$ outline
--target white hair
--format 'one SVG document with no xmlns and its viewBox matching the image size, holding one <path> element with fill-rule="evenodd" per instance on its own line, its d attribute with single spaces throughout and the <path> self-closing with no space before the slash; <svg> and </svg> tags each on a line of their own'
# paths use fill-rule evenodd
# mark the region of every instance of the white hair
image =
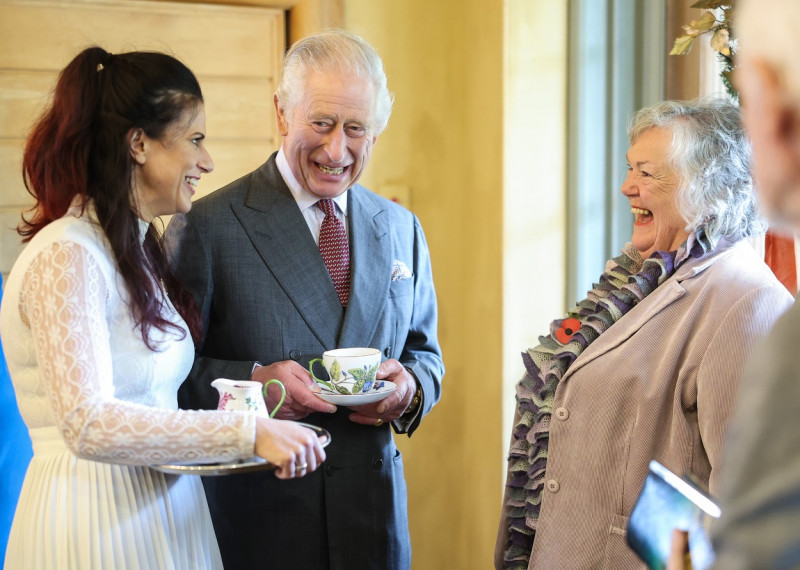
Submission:
<svg viewBox="0 0 800 570">
<path fill-rule="evenodd" d="M 735 34 L 739 43 L 738 50 L 751 58 L 762 58 L 775 69 L 783 91 L 794 101 L 800 104 L 800 60 L 795 49 L 797 42 L 797 29 L 800 24 L 800 0 L 739 0 L 733 13 L 734 17 Z"/>
<path fill-rule="evenodd" d="M 680 179 L 675 198 L 678 209 L 687 224 L 686 230 L 692 232 L 702 227 L 712 237 L 726 237 L 732 241 L 765 232 L 766 226 L 758 211 L 757 197 L 750 172 L 751 147 L 743 129 L 739 108 L 726 98 L 707 98 L 688 101 L 664 101 L 642 109 L 635 114 L 629 126 L 628 137 L 633 144 L 643 132 L 655 127 L 668 129 L 673 136 L 668 154 L 670 166 Z"/>
<path fill-rule="evenodd" d="M 276 91 L 278 100 L 286 113 L 290 115 L 296 104 L 302 97 L 305 77 L 309 71 L 349 73 L 359 78 L 370 81 L 373 85 L 376 98 L 373 115 L 374 123 L 373 128 L 376 135 L 381 133 L 387 125 L 392 108 L 393 96 L 388 90 L 386 76 L 381 58 L 374 49 L 362 38 L 354 34 L 341 30 L 329 30 L 302 39 L 293 44 L 284 56 L 281 80 Z"/>
</svg>

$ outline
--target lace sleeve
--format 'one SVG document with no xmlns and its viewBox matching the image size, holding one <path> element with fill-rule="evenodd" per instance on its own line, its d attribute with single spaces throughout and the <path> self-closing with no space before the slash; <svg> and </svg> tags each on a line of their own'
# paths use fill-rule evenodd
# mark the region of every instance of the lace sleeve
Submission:
<svg viewBox="0 0 800 570">
<path fill-rule="evenodd" d="M 25 274 L 20 311 L 32 331 L 37 359 L 56 423 L 66 443 L 75 454 L 83 458 L 125 464 L 155 464 L 173 461 L 190 462 L 225 461 L 252 455 L 254 446 L 255 418 L 249 414 L 234 412 L 170 410 L 151 407 L 115 399 L 108 325 L 105 317 L 109 286 L 97 261 L 86 248 L 74 242 L 59 242 L 40 252 Z"/>
</svg>

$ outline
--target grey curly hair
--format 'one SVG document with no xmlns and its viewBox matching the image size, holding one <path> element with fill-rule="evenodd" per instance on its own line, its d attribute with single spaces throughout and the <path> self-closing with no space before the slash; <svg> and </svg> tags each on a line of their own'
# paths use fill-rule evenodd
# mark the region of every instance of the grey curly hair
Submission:
<svg viewBox="0 0 800 570">
<path fill-rule="evenodd" d="M 672 133 L 672 143 L 668 154 L 671 167 L 680 179 L 675 198 L 678 209 L 687 224 L 686 231 L 693 232 L 704 226 L 709 237 L 724 237 L 732 241 L 765 232 L 767 226 L 759 214 L 757 197 L 750 170 L 751 148 L 743 128 L 739 108 L 727 99 L 717 98 L 704 98 L 688 101 L 664 101 L 639 110 L 631 120 L 628 130 L 629 140 L 633 144 L 642 133 L 654 127 L 669 129 Z"/>
<path fill-rule="evenodd" d="M 387 86 L 387 79 L 381 58 L 374 49 L 362 38 L 354 34 L 341 30 L 329 30 L 302 39 L 293 44 L 284 56 L 281 80 L 276 91 L 279 103 L 289 116 L 303 94 L 303 82 L 308 71 L 327 72 L 334 71 L 351 73 L 359 78 L 371 81 L 374 86 L 376 95 L 373 130 L 376 135 L 381 133 L 388 123 L 394 99 Z"/>
</svg>

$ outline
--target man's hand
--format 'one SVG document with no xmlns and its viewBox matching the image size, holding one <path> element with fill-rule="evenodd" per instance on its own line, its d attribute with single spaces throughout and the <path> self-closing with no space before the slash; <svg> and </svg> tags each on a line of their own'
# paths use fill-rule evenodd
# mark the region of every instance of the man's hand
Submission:
<svg viewBox="0 0 800 570">
<path fill-rule="evenodd" d="M 691 570 L 692 566 L 689 554 L 688 533 L 677 529 L 673 529 L 672 536 L 670 554 L 667 564 L 667 570 Z"/>
<path fill-rule="evenodd" d="M 350 414 L 349 419 L 354 422 L 365 425 L 379 425 L 400 418 L 410 405 L 417 390 L 417 384 L 414 378 L 398 360 L 392 359 L 382 362 L 376 373 L 376 379 L 391 381 L 397 386 L 395 391 L 385 398 L 375 403 L 356 407 L 354 413 Z"/>
<path fill-rule="evenodd" d="M 299 420 L 314 412 L 333 413 L 338 409 L 334 405 L 324 401 L 311 390 L 316 385 L 308 371 L 295 361 L 287 360 L 256 368 L 250 378 L 263 384 L 274 378 L 282 382 L 286 391 L 285 401 L 274 417 L 280 419 Z M 266 401 L 268 410 L 273 410 L 280 400 L 281 393 L 278 386 L 268 386 Z"/>
</svg>

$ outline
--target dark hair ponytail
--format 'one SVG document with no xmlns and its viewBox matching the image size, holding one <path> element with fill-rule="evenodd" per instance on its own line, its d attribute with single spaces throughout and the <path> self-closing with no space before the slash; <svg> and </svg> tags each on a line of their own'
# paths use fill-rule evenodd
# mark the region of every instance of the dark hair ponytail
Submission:
<svg viewBox="0 0 800 570">
<path fill-rule="evenodd" d="M 202 334 L 199 314 L 191 297 L 171 275 L 159 234 L 151 224 L 142 248 L 138 214 L 135 208 L 131 183 L 134 165 L 128 138 L 131 129 L 140 128 L 151 138 L 161 139 L 173 123 L 183 118 L 186 112 L 196 112 L 203 100 L 200 87 L 194 75 L 182 62 L 166 54 L 154 52 L 132 52 L 113 55 L 99 47 L 90 47 L 78 54 L 60 74 L 51 104 L 35 126 L 27 141 L 23 157 L 23 177 L 26 187 L 37 201 L 28 218 L 24 216 L 18 231 L 27 242 L 47 224 L 63 216 L 76 196 L 90 197 L 94 204 L 98 219 L 114 253 L 119 270 L 129 294 L 132 314 L 148 347 L 155 348 L 149 337 L 151 326 L 163 331 L 181 329 L 164 317 L 164 301 L 160 286 L 164 284 L 173 303 L 188 325 L 196 343 Z"/>
</svg>

